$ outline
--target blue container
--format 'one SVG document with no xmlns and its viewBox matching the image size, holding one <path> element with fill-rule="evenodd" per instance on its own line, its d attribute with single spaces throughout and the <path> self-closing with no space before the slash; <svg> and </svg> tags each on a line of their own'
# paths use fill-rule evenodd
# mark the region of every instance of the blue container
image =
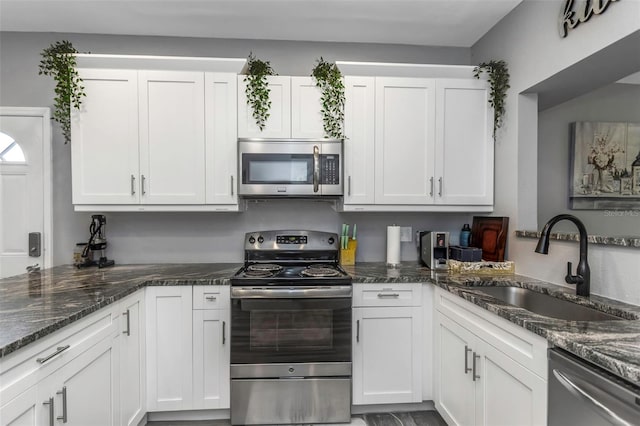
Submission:
<svg viewBox="0 0 640 426">
<path fill-rule="evenodd" d="M 469 226 L 469 224 L 464 224 L 464 225 L 460 233 L 459 244 L 462 247 L 469 247 L 471 235 L 471 230 Z"/>
</svg>

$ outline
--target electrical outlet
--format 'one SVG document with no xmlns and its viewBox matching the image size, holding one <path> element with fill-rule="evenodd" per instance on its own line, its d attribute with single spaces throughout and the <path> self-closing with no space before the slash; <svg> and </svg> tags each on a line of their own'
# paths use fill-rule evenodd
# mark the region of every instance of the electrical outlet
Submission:
<svg viewBox="0 0 640 426">
<path fill-rule="evenodd" d="M 401 227 L 400 232 L 400 241 L 403 242 L 411 242 L 413 241 L 412 236 L 412 227 Z"/>
</svg>

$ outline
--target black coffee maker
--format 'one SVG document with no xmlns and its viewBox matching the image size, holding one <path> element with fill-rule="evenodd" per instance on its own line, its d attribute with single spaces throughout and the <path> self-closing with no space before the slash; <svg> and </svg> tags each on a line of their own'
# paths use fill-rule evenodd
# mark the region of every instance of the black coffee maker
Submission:
<svg viewBox="0 0 640 426">
<path fill-rule="evenodd" d="M 103 215 L 92 215 L 92 221 L 89 228 L 90 233 L 90 237 L 82 252 L 82 261 L 75 265 L 79 268 L 97 265 L 100 268 L 111 266 L 115 264 L 114 260 L 108 260 L 105 253 L 107 245 L 107 242 L 105 233 L 106 229 L 106 217 Z M 94 261 L 94 255 L 99 252 L 99 257 L 98 261 Z"/>
</svg>

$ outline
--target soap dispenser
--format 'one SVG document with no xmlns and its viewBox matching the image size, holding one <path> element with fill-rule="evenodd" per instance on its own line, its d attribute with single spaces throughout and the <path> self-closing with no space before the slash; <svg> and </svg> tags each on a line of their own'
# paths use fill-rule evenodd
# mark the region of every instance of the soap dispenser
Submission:
<svg viewBox="0 0 640 426">
<path fill-rule="evenodd" d="M 469 247 L 471 234 L 471 230 L 469 226 L 469 224 L 464 224 L 462 229 L 460 233 L 459 244 L 460 246 L 465 247 Z"/>
</svg>

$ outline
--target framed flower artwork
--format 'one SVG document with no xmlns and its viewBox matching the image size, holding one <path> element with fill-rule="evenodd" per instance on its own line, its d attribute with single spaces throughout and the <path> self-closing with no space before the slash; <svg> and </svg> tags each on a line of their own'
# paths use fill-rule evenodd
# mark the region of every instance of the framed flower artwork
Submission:
<svg viewBox="0 0 640 426">
<path fill-rule="evenodd" d="M 618 122 L 575 122 L 570 124 L 571 150 L 570 187 L 569 196 L 571 209 L 625 209 L 637 207 L 640 200 L 640 191 L 636 190 L 636 183 L 640 178 L 635 176 L 636 170 L 640 170 L 640 123 Z"/>
</svg>

